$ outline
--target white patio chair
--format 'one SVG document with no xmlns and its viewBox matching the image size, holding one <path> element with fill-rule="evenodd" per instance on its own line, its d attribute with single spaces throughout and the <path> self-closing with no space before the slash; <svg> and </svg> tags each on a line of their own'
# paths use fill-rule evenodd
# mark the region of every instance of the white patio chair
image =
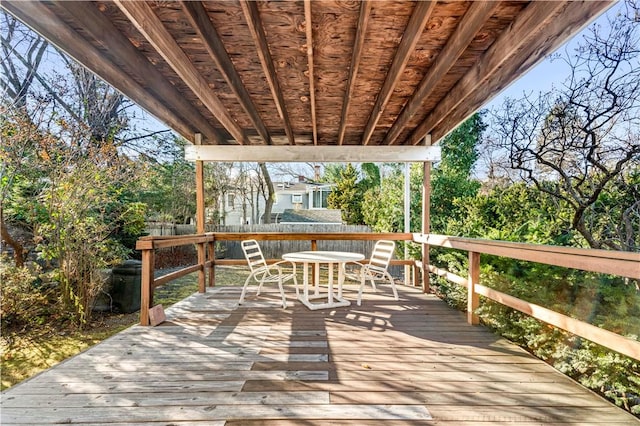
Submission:
<svg viewBox="0 0 640 426">
<path fill-rule="evenodd" d="M 391 286 L 395 300 L 399 300 L 394 280 L 388 271 L 388 267 L 394 252 L 396 242 L 388 240 L 378 240 L 375 245 L 368 263 L 364 264 L 357 262 L 352 262 L 351 265 L 356 264 L 356 271 L 346 271 L 344 275 L 348 278 L 360 281 L 360 284 L 357 301 L 357 305 L 360 306 L 365 283 L 365 281 L 370 281 L 374 291 L 376 290 L 376 281 L 388 281 Z"/>
<path fill-rule="evenodd" d="M 246 290 L 249 283 L 253 278 L 259 285 L 256 296 L 260 294 L 263 284 L 277 282 L 282 300 L 282 306 L 286 309 L 287 305 L 283 287 L 283 283 L 289 280 L 293 279 L 296 291 L 296 297 L 298 294 L 298 286 L 296 277 L 295 264 L 287 261 L 281 261 L 271 265 L 267 264 L 257 240 L 246 240 L 241 242 L 241 246 L 250 269 L 250 274 L 246 280 L 241 293 L 239 304 L 243 303 Z M 292 272 L 283 271 L 282 264 L 287 264 L 292 266 Z"/>
</svg>

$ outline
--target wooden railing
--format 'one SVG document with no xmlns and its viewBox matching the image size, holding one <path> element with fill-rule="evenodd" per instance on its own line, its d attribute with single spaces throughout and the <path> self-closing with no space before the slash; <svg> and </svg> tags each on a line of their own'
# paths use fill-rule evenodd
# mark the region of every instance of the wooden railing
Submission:
<svg viewBox="0 0 640 426">
<path fill-rule="evenodd" d="M 150 236 L 139 239 L 136 245 L 136 249 L 141 251 L 142 255 L 141 297 L 140 325 L 149 325 L 149 310 L 153 305 L 153 299 L 154 289 L 182 276 L 198 271 L 198 287 L 200 292 L 205 292 L 207 283 L 210 287 L 215 285 L 215 266 L 246 265 L 246 259 L 215 259 L 215 250 L 214 245 L 216 241 L 239 241 L 249 239 L 255 239 L 261 241 L 310 241 L 310 250 L 317 250 L 317 241 L 356 240 L 373 241 L 382 239 L 411 241 L 414 235 L 410 233 L 290 233 L 270 232 L 248 233 L 225 233 L 214 232 L 210 233 L 179 236 Z M 155 265 L 155 249 L 177 247 L 186 245 L 196 245 L 198 260 L 195 264 L 157 278 L 154 277 Z M 401 260 L 393 259 L 391 265 L 412 265 L 417 271 L 417 263 L 412 260 Z M 273 263 L 282 259 L 267 259 L 267 263 Z M 414 278 L 419 274 L 414 273 Z"/>
<path fill-rule="evenodd" d="M 195 271 L 199 272 L 199 292 L 205 292 L 207 281 L 209 286 L 215 285 L 215 265 L 244 265 L 247 261 L 239 259 L 215 259 L 214 241 L 236 241 L 248 239 L 267 241 L 281 240 L 310 241 L 310 250 L 316 250 L 318 240 L 371 240 L 386 239 L 416 242 L 427 246 L 436 246 L 467 251 L 469 258 L 469 272 L 466 278 L 431 265 L 423 265 L 421 261 L 405 260 L 394 260 L 392 264 L 411 265 L 416 269 L 426 269 L 431 273 L 444 277 L 450 281 L 466 287 L 468 291 L 467 317 L 470 324 L 477 324 L 479 320 L 476 311 L 479 305 L 479 295 L 527 314 L 537 319 L 640 361 L 640 342 L 619 335 L 532 303 L 522 300 L 480 284 L 480 254 L 487 254 L 587 271 L 609 274 L 640 280 L 640 254 L 635 253 L 562 247 L 453 237 L 431 234 L 387 233 L 267 233 L 210 233 L 186 236 L 145 237 L 138 241 L 136 248 L 142 251 L 142 278 L 140 324 L 149 325 L 149 309 L 153 303 L 153 290 L 160 285 Z M 198 263 L 158 278 L 154 278 L 154 251 L 159 248 L 174 247 L 193 244 L 197 247 Z M 269 259 L 270 263 L 280 259 Z"/>
<path fill-rule="evenodd" d="M 526 314 L 539 320 L 630 357 L 640 360 L 640 342 L 636 341 L 538 305 L 525 301 L 480 284 L 480 254 L 487 254 L 587 271 L 615 275 L 640 280 L 640 254 L 636 253 L 574 248 L 462 238 L 431 234 L 414 234 L 414 241 L 431 246 L 436 246 L 467 251 L 469 258 L 469 272 L 466 278 L 431 265 L 426 266 L 430 272 L 467 288 L 467 317 L 469 323 L 476 324 L 480 321 L 476 314 L 480 295 Z"/>
</svg>

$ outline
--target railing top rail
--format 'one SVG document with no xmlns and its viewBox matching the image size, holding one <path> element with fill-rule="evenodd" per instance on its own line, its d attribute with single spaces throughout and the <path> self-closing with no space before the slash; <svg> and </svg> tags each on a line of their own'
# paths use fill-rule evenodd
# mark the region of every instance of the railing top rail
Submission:
<svg viewBox="0 0 640 426">
<path fill-rule="evenodd" d="M 139 239 L 136 245 L 136 250 L 149 250 L 159 248 L 201 243 L 209 242 L 214 240 L 223 241 L 229 241 L 249 239 L 253 239 L 265 241 L 290 240 L 376 240 L 380 239 L 412 241 L 413 237 L 413 233 L 377 233 L 371 232 L 361 233 L 333 232 L 311 233 L 289 232 L 208 232 L 203 234 L 195 234 L 172 236 L 146 236 Z"/>
<path fill-rule="evenodd" d="M 640 279 L 640 253 L 566 247 L 501 241 L 476 239 L 433 234 L 414 234 L 414 241 L 431 245 L 463 250 L 486 254 L 509 257 L 516 259 L 541 263 L 589 271 Z"/>
<path fill-rule="evenodd" d="M 336 232 L 312 232 L 308 233 L 292 232 L 212 232 L 216 240 L 236 240 L 245 239 L 268 240 L 363 240 L 376 240 L 380 239 L 403 240 L 413 240 L 413 233 L 378 233 L 372 232 L 358 233 Z"/>
</svg>

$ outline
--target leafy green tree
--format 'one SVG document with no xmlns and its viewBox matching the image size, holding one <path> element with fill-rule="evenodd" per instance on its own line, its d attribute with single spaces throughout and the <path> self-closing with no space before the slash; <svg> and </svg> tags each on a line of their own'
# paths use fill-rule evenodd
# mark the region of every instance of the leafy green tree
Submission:
<svg viewBox="0 0 640 426">
<path fill-rule="evenodd" d="M 364 193 L 362 205 L 362 210 L 364 223 L 370 226 L 375 232 L 396 232 L 402 230 L 403 218 L 403 176 L 399 169 L 395 169 L 391 175 L 382 180 L 380 186 L 373 187 Z"/>
<path fill-rule="evenodd" d="M 361 172 L 363 176 L 359 183 L 361 190 L 363 193 L 372 188 L 380 187 L 381 181 L 381 177 L 380 170 L 379 166 L 374 163 L 361 163 Z"/>
<path fill-rule="evenodd" d="M 188 223 L 190 217 L 194 217 L 196 208 L 195 203 L 195 189 L 194 185 L 195 173 L 194 163 L 184 159 L 184 139 L 174 138 L 175 147 L 170 158 L 160 163 L 151 157 L 145 161 L 145 167 L 140 175 L 138 190 L 136 196 L 139 201 L 145 203 L 148 207 L 149 220 L 166 221 L 174 223 Z"/>
<path fill-rule="evenodd" d="M 332 190 L 328 196 L 328 204 L 329 208 L 337 209 L 341 209 L 343 221 L 348 224 L 363 224 L 363 217 L 361 208 L 362 198 L 362 192 L 358 184 L 359 174 L 357 169 L 350 163 L 340 172 L 340 178 L 336 183 L 336 187 Z"/>
<path fill-rule="evenodd" d="M 481 185 L 470 177 L 478 155 L 476 147 L 482 137 L 482 133 L 486 127 L 482 120 L 482 114 L 475 114 L 455 130 L 442 141 L 442 159 L 433 172 L 431 181 L 432 191 L 430 200 L 431 216 L 431 231 L 437 233 L 445 233 L 449 223 L 456 224 L 465 214 L 465 206 L 457 200 L 474 197 Z M 362 209 L 364 222 L 375 230 L 381 232 L 401 232 L 404 227 L 404 176 L 403 169 L 397 165 L 391 165 L 388 173 L 378 186 L 374 184 L 364 190 Z M 410 167 L 410 229 L 414 232 L 421 230 L 423 169 L 421 164 L 416 163 Z M 370 168 L 372 177 L 376 176 L 375 169 Z"/>
<path fill-rule="evenodd" d="M 473 168 L 478 158 L 477 145 L 481 142 L 483 132 L 486 128 L 480 113 L 476 113 L 463 123 L 440 142 L 442 150 L 442 159 L 433 170 L 431 181 L 432 188 L 430 202 L 431 231 L 435 233 L 447 233 L 448 223 L 458 221 L 465 214 L 463 206 L 455 201 L 462 199 L 475 197 L 480 187 L 480 183 L 471 177 Z"/>
<path fill-rule="evenodd" d="M 135 178 L 139 171 L 138 163 L 127 156 L 134 150 L 130 142 L 146 139 L 131 126 L 128 109 L 132 104 L 112 88 L 69 60 L 4 12 L 0 12 L 3 28 L 1 48 L 4 54 L 1 67 L 0 84 L 7 95 L 0 102 L 0 123 L 2 139 L 1 193 L 3 241 L 15 241 L 8 225 L 33 235 L 39 257 L 48 260 L 48 267 L 54 268 L 61 305 L 65 307 L 68 317 L 81 325 L 89 319 L 94 298 L 104 285 L 98 271 L 123 259 L 143 229 L 146 206 L 136 199 Z M 44 69 L 39 66 L 44 53 L 57 57 L 64 66 L 53 69 Z M 17 266 L 24 260 L 25 249 L 18 244 L 13 246 L 23 257 L 16 256 Z"/>
<path fill-rule="evenodd" d="M 43 257 L 57 264 L 58 278 L 61 285 L 61 293 L 62 301 L 75 321 L 83 325 L 89 318 L 94 301 L 105 284 L 98 270 L 114 265 L 127 256 L 126 248 L 114 236 L 114 225 L 120 222 L 122 234 L 139 233 L 144 217 L 144 207 L 121 202 L 118 197 L 120 191 L 118 187 L 123 178 L 124 165 L 106 169 L 97 164 L 94 156 L 75 160 L 72 165 L 61 163 L 56 174 L 50 174 L 51 184 L 46 187 L 39 197 L 45 208 L 49 217 L 46 222 L 36 224 L 36 234 L 40 240 L 39 249 Z"/>
<path fill-rule="evenodd" d="M 346 167 L 343 163 L 329 163 L 324 166 L 324 172 L 320 181 L 324 182 L 335 183 L 339 181 L 342 173 Z"/>
</svg>

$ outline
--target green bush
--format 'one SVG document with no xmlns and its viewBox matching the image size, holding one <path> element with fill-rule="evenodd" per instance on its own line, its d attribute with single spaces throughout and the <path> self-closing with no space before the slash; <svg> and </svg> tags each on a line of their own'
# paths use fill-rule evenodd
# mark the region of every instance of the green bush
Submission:
<svg viewBox="0 0 640 426">
<path fill-rule="evenodd" d="M 3 328 L 20 328 L 42 324 L 49 312 L 48 291 L 39 285 L 38 273 L 40 269 L 35 266 L 32 270 L 26 267 L 17 267 L 5 256 L 1 256 L 0 261 L 0 282 L 2 282 L 2 290 L 0 294 L 0 315 Z"/>
</svg>

